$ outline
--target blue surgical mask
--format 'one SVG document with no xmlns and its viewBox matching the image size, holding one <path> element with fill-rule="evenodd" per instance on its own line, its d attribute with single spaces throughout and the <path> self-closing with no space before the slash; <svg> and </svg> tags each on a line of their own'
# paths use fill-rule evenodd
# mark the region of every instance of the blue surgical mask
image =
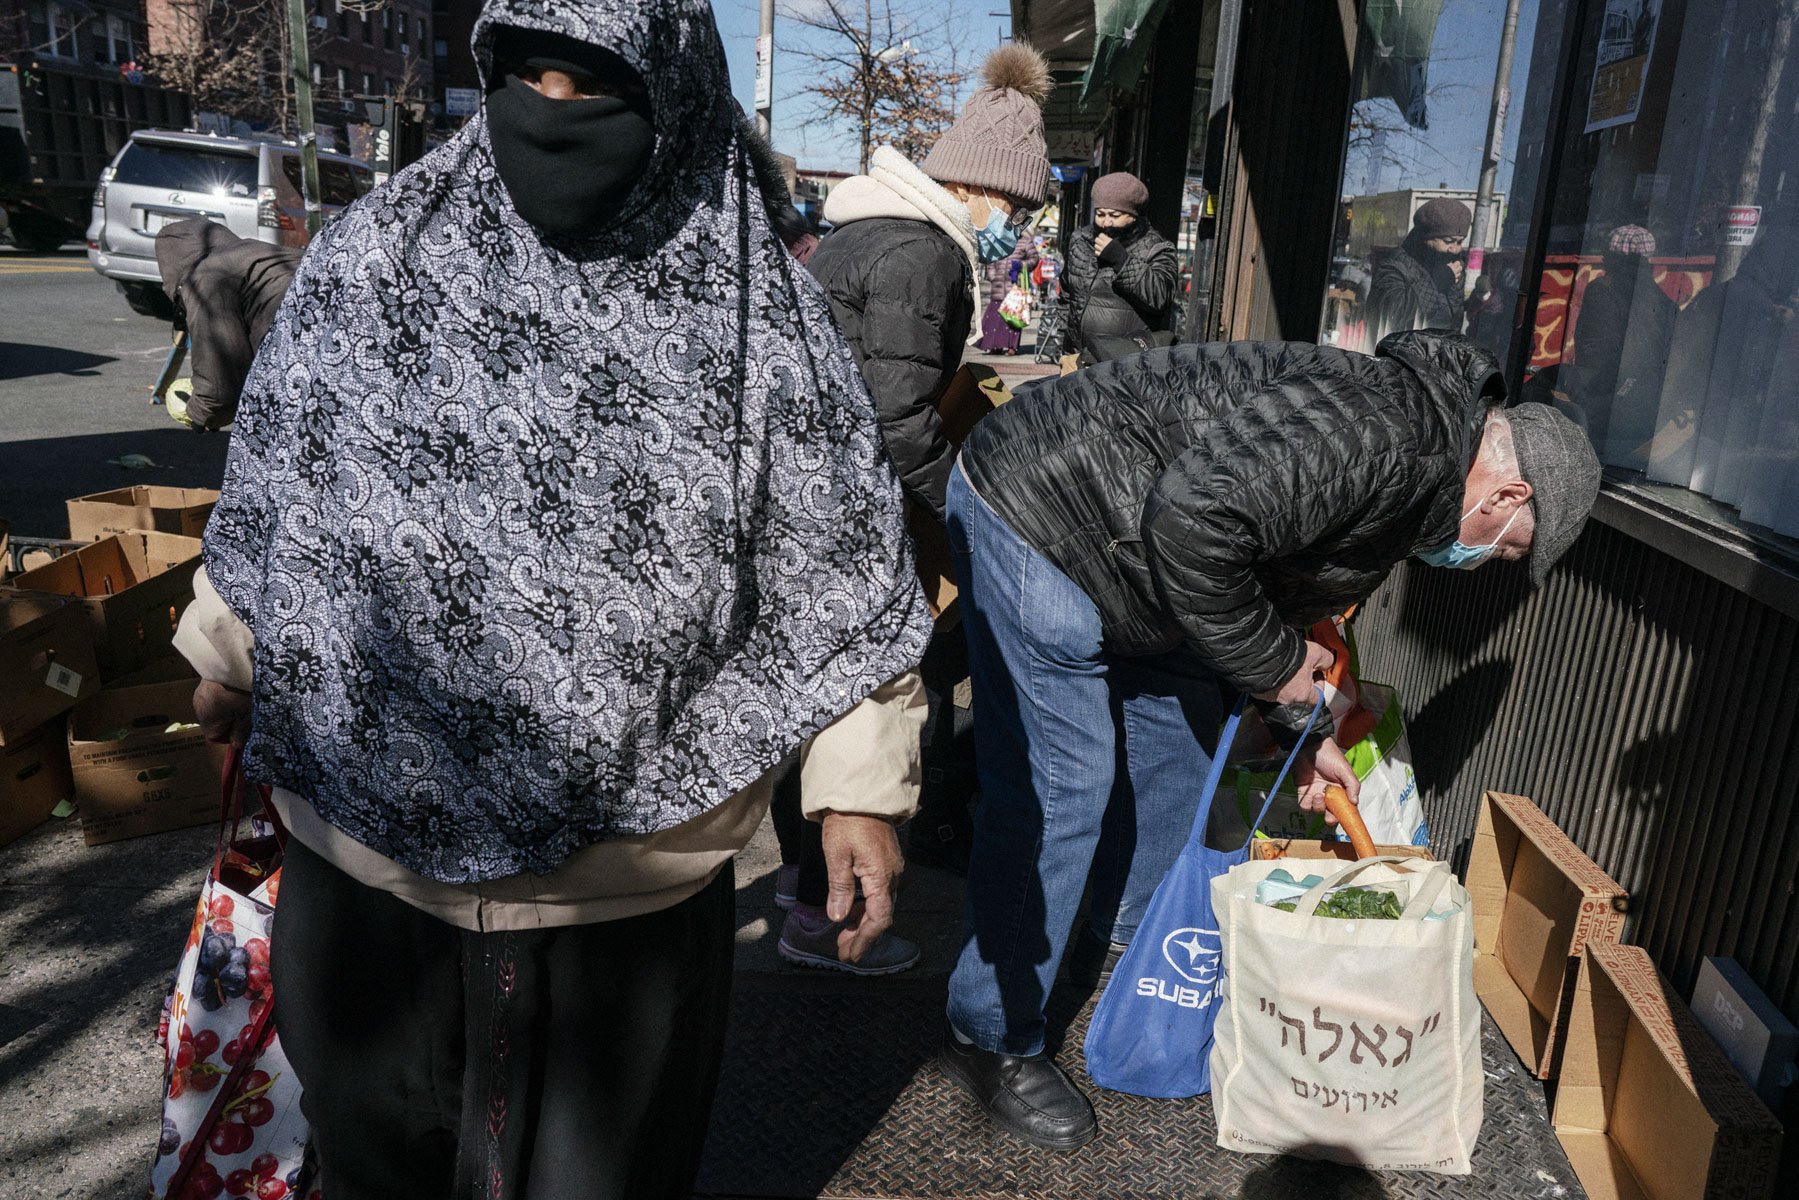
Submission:
<svg viewBox="0 0 1799 1200">
<path fill-rule="evenodd" d="M 1472 569 L 1479 566 L 1491 557 L 1503 537 L 1523 509 L 1519 506 L 1492 542 L 1479 546 L 1469 546 L 1458 539 L 1441 548 L 1418 553 L 1416 557 L 1431 566 L 1453 569 Z M 1463 515 L 1462 522 L 1479 509 L 1478 505 Z"/>
<path fill-rule="evenodd" d="M 1011 226 L 1008 216 L 998 208 L 990 206 L 990 212 L 985 224 L 976 231 L 977 252 L 981 263 L 990 263 L 1002 260 L 1011 255 L 1017 244 L 1019 235 L 1017 230 Z"/>
</svg>

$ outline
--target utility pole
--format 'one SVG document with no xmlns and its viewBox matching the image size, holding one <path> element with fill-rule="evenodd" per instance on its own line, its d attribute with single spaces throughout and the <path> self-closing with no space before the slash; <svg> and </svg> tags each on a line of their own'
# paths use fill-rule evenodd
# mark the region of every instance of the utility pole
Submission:
<svg viewBox="0 0 1799 1200">
<path fill-rule="evenodd" d="M 1520 0 L 1508 0 L 1497 64 L 1487 136 L 1479 179 L 1469 251 L 1469 266 L 1466 274 L 1469 288 L 1482 267 L 1486 245 L 1497 218 L 1495 196 L 1497 172 L 1501 163 L 1510 93 L 1509 87 L 1519 16 Z"/>
<path fill-rule="evenodd" d="M 756 113 L 756 129 L 761 136 L 772 144 L 772 64 L 774 49 L 773 38 L 775 14 L 775 0 L 761 0 L 759 35 L 757 41 L 757 66 L 754 101 Z"/>
<path fill-rule="evenodd" d="M 289 22 L 290 59 L 289 68 L 295 91 L 302 178 L 302 190 L 309 238 L 318 234 L 322 224 L 316 130 L 312 91 L 307 6 L 304 0 L 286 0 Z"/>
</svg>

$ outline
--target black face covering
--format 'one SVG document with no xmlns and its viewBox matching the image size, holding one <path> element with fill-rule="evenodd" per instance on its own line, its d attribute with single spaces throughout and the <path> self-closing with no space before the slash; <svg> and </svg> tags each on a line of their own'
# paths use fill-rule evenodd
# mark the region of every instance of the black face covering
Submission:
<svg viewBox="0 0 1799 1200">
<path fill-rule="evenodd" d="M 488 132 L 497 172 L 519 214 L 549 235 L 572 238 L 593 237 L 617 218 L 628 193 L 647 167 L 655 141 L 653 125 L 625 99 L 608 97 L 556 101 L 544 96 L 516 77 L 510 76 L 486 98 Z"/>
</svg>

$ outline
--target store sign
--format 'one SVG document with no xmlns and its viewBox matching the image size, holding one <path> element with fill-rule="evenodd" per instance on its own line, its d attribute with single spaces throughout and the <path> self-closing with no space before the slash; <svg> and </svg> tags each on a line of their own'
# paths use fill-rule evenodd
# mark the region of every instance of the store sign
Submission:
<svg viewBox="0 0 1799 1200">
<path fill-rule="evenodd" d="M 453 117 L 473 117 L 479 110 L 481 95 L 479 88 L 445 88 L 444 112 Z"/>
<path fill-rule="evenodd" d="M 1725 242 L 1726 246 L 1747 247 L 1753 243 L 1759 225 L 1762 209 L 1758 206 L 1733 206 L 1725 210 Z"/>
</svg>

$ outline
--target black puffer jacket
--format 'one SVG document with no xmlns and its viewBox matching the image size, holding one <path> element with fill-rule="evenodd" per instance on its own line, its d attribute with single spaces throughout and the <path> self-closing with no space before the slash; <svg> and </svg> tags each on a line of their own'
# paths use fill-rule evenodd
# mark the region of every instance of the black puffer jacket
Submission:
<svg viewBox="0 0 1799 1200">
<path fill-rule="evenodd" d="M 234 420 L 242 387 L 258 347 L 271 326 L 303 253 L 300 249 L 271 245 L 238 237 L 222 225 L 202 218 L 193 218 L 164 227 L 157 235 L 155 250 L 164 290 L 182 313 L 189 336 L 192 395 L 186 414 L 197 429 L 217 430 Z"/>
<path fill-rule="evenodd" d="M 967 258 L 949 235 L 924 221 L 872 217 L 842 225 L 823 240 L 806 265 L 827 291 L 835 318 L 847 338 L 874 399 L 888 451 L 908 496 L 943 520 L 945 491 L 955 452 L 944 435 L 935 405 L 959 366 L 972 321 L 971 276 Z"/>
<path fill-rule="evenodd" d="M 1375 270 L 1369 295 L 1369 334 L 1377 342 L 1393 332 L 1415 329 L 1426 329 L 1459 332 L 1462 326 L 1462 306 L 1460 286 L 1447 260 L 1430 249 L 1424 239 L 1415 230 L 1402 245 L 1385 256 Z"/>
<path fill-rule="evenodd" d="M 1140 219 L 1121 234 L 1115 235 L 1104 256 L 1096 255 L 1094 247 L 1098 231 L 1089 224 L 1072 234 L 1061 284 L 1069 312 L 1070 329 L 1078 331 L 1083 347 L 1094 338 L 1125 338 L 1143 330 L 1158 331 L 1168 328 L 1178 279 L 1178 264 L 1173 244 Z"/>
<path fill-rule="evenodd" d="M 1303 628 L 1366 599 L 1405 556 L 1451 541 L 1459 526 L 1465 476 L 1478 444 L 1485 404 L 1502 398 L 1502 381 L 1491 354 L 1460 337 L 1419 332 L 1394 335 L 1374 357 L 1305 343 L 1186 344 L 1108 362 L 1036 387 L 987 417 L 970 434 L 961 459 L 975 491 L 1024 538 L 1087 592 L 1102 615 L 1109 650 L 1128 655 L 1191 649 L 1238 689 L 1270 691 L 1294 675 L 1303 660 Z"/>
</svg>

